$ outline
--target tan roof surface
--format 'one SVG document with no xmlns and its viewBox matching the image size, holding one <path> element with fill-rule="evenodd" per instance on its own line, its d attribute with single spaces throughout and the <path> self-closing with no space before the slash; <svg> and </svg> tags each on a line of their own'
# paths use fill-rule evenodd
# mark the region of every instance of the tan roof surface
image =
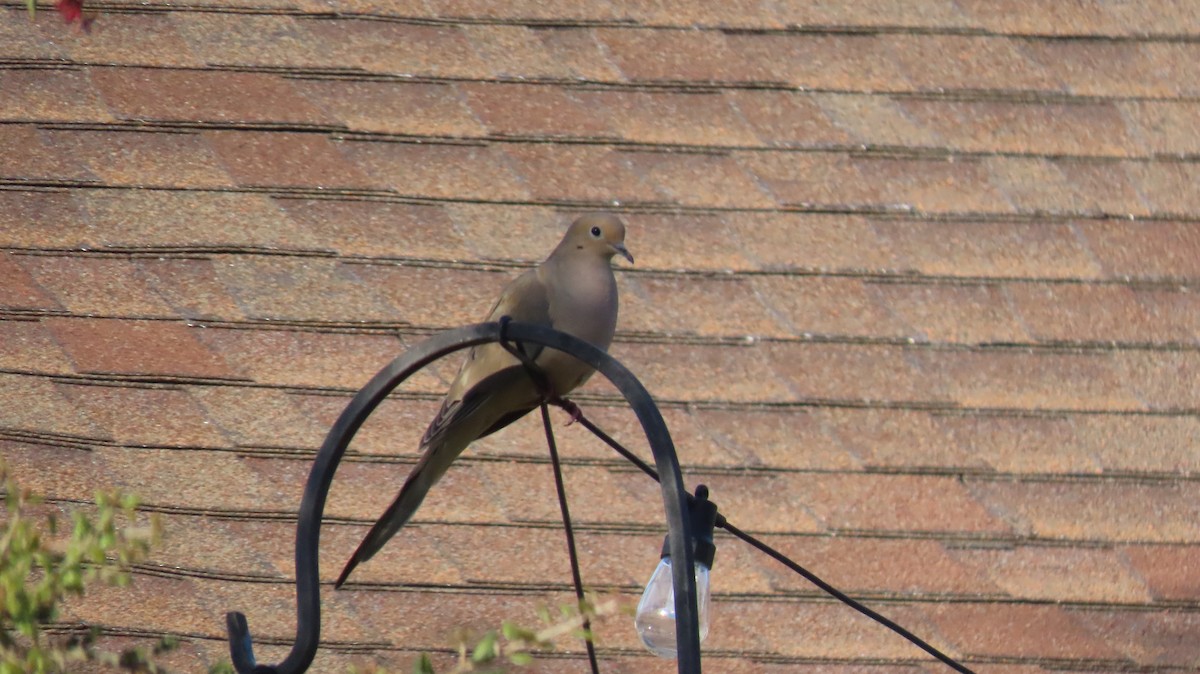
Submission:
<svg viewBox="0 0 1200 674">
<path fill-rule="evenodd" d="M 130 590 L 105 590 L 73 605 L 68 618 L 95 621 L 117 638 L 177 634 L 184 644 L 168 663 L 190 672 L 226 658 L 223 612 L 245 610 L 263 662 L 276 662 L 293 635 L 293 518 L 313 452 L 352 393 L 383 365 L 431 332 L 480 319 L 503 281 L 544 255 L 577 211 L 610 208 L 626 219 L 638 265 L 618 271 L 624 306 L 613 351 L 660 399 L 691 484 L 707 482 L 723 514 L 983 673 L 1181 671 L 1200 667 L 1200 164 L 1200 4 L 1188 0 L 1106 1 L 586 2 L 156 0 L 104 4 L 90 36 L 70 30 L 49 10 L 30 23 L 21 1 L 0 8 L 0 452 L 22 480 L 68 508 L 106 484 L 137 491 L 165 519 L 167 538 Z M 340 592 L 325 591 L 324 642 L 314 672 L 374 659 L 405 672 L 416 652 L 447 648 L 455 626 L 483 629 L 569 597 L 570 578 L 540 426 L 532 418 L 478 444 L 433 492 L 414 522 Z M 716 600 L 705 671 L 774 674 L 812 665 L 834 673 L 948 672 L 921 652 L 724 534 L 713 575 Z M 656 488 L 581 428 L 558 429 L 587 584 L 634 599 L 655 563 L 664 526 Z M 403 479 L 453 363 L 443 363 L 413 380 L 371 419 L 335 480 L 322 540 L 323 577 L 330 580 Z M 599 626 L 603 672 L 674 672 L 644 651 L 623 616 Z M 591 417 L 646 455 L 636 424 L 611 387 L 595 381 L 577 396 Z M 585 672 L 580 645 L 571 643 L 531 672 Z"/>
</svg>

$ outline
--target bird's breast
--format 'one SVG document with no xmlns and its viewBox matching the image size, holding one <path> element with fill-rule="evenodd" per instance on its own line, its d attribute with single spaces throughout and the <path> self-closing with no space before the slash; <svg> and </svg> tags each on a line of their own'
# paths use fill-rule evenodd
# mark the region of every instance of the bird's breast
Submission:
<svg viewBox="0 0 1200 674">
<path fill-rule="evenodd" d="M 572 274 L 555 286 L 549 298 L 551 327 L 583 340 L 607 352 L 615 332 L 618 310 L 617 288 L 611 269 L 606 260 L 603 265 L 578 266 Z M 585 381 L 593 373 L 592 369 L 573 357 L 552 349 L 546 349 L 537 359 L 549 374 L 556 391 L 563 396 Z"/>
<path fill-rule="evenodd" d="M 590 343 L 599 348 L 607 350 L 614 336 L 618 311 L 618 300 L 615 282 L 610 271 L 606 277 L 592 280 L 580 279 L 581 282 L 565 284 L 560 296 L 552 299 L 550 315 L 553 327 Z"/>
</svg>

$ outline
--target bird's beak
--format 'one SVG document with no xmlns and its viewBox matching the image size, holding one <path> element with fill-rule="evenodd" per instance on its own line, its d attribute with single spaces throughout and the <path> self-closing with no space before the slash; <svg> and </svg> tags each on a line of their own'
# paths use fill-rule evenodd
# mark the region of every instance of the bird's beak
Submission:
<svg viewBox="0 0 1200 674">
<path fill-rule="evenodd" d="M 627 249 L 623 243 L 612 244 L 613 249 L 620 254 L 625 258 L 632 264 L 634 263 L 634 258 L 630 252 Z"/>
</svg>

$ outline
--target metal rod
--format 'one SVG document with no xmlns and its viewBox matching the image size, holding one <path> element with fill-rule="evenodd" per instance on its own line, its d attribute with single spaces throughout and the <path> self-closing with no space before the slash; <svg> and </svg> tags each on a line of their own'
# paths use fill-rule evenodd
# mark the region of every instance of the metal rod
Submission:
<svg viewBox="0 0 1200 674">
<path fill-rule="evenodd" d="M 549 453 L 555 478 L 556 490 L 562 515 L 574 588 L 579 605 L 579 610 L 583 610 L 584 593 L 573 530 L 559 457 L 547 405 L 543 403 L 540 408 Z M 592 635 L 590 618 L 584 615 L 582 626 L 586 634 L 585 643 L 592 674 L 600 674 Z"/>
<path fill-rule="evenodd" d="M 891 630 L 945 664 L 963 674 L 975 674 L 972 670 L 963 665 L 898 624 L 842 592 L 813 573 L 757 538 L 743 531 L 727 521 L 723 515 L 717 514 L 716 526 L 721 528 L 783 564 L 831 596 Z M 581 413 L 577 413 L 574 419 L 653 479 L 659 481 L 658 473 L 643 460 L 590 421 Z"/>
<path fill-rule="evenodd" d="M 320 622 L 319 530 L 326 498 L 337 467 L 355 433 L 393 389 L 429 363 L 459 350 L 504 339 L 531 343 L 563 351 L 596 369 L 620 391 L 639 419 L 653 453 L 660 482 L 673 559 L 684 562 L 674 565 L 673 574 L 677 619 L 678 673 L 700 674 L 700 655 L 696 588 L 692 573 L 692 539 L 686 520 L 688 495 L 684 489 L 678 458 L 662 415 L 641 382 L 625 367 L 603 351 L 582 340 L 550 328 L 513 322 L 502 327 L 499 322 L 478 324 L 442 332 L 414 346 L 375 375 L 352 399 L 327 435 L 315 459 L 307 481 L 298 516 L 296 546 L 297 635 L 289 654 L 279 665 L 256 665 L 248 623 L 243 613 L 229 612 L 226 619 L 232 661 L 239 674 L 300 674 L 309 668 L 319 646 Z"/>
<path fill-rule="evenodd" d="M 927 653 L 962 674 L 975 674 L 973 671 L 942 652 L 895 622 L 845 594 L 808 570 L 765 543 L 739 529 L 727 521 L 723 521 L 718 526 L 783 564 L 831 596 L 896 633 Z"/>
<path fill-rule="evenodd" d="M 626 448 L 580 413 L 577 417 L 577 421 L 600 439 L 657 482 L 659 478 L 657 471 L 635 454 Z"/>
</svg>

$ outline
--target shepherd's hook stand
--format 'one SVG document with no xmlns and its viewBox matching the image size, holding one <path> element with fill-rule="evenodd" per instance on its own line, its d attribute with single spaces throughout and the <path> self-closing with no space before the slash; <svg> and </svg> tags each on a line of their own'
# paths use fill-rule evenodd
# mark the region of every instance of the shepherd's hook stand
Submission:
<svg viewBox="0 0 1200 674">
<path fill-rule="evenodd" d="M 693 573 L 693 535 L 686 521 L 688 496 L 684 487 L 677 455 L 664 420 L 648 392 L 631 372 L 605 352 L 571 335 L 536 325 L 508 321 L 472 325 L 440 333 L 415 346 L 376 374 L 353 398 L 328 433 L 316 457 L 304 490 L 298 517 L 296 547 L 297 637 L 288 656 L 275 666 L 256 664 L 247 620 L 240 611 L 226 614 L 232 663 L 239 674 L 300 674 L 308 669 L 317 651 L 320 634 L 320 590 L 318 548 L 321 520 L 327 496 L 337 466 L 356 432 L 387 395 L 406 379 L 430 363 L 456 351 L 491 342 L 513 342 L 552 348 L 568 353 L 601 373 L 619 390 L 634 411 L 646 434 L 660 481 L 669 535 L 675 603 L 679 674 L 701 673 L 697 595 Z"/>
</svg>

